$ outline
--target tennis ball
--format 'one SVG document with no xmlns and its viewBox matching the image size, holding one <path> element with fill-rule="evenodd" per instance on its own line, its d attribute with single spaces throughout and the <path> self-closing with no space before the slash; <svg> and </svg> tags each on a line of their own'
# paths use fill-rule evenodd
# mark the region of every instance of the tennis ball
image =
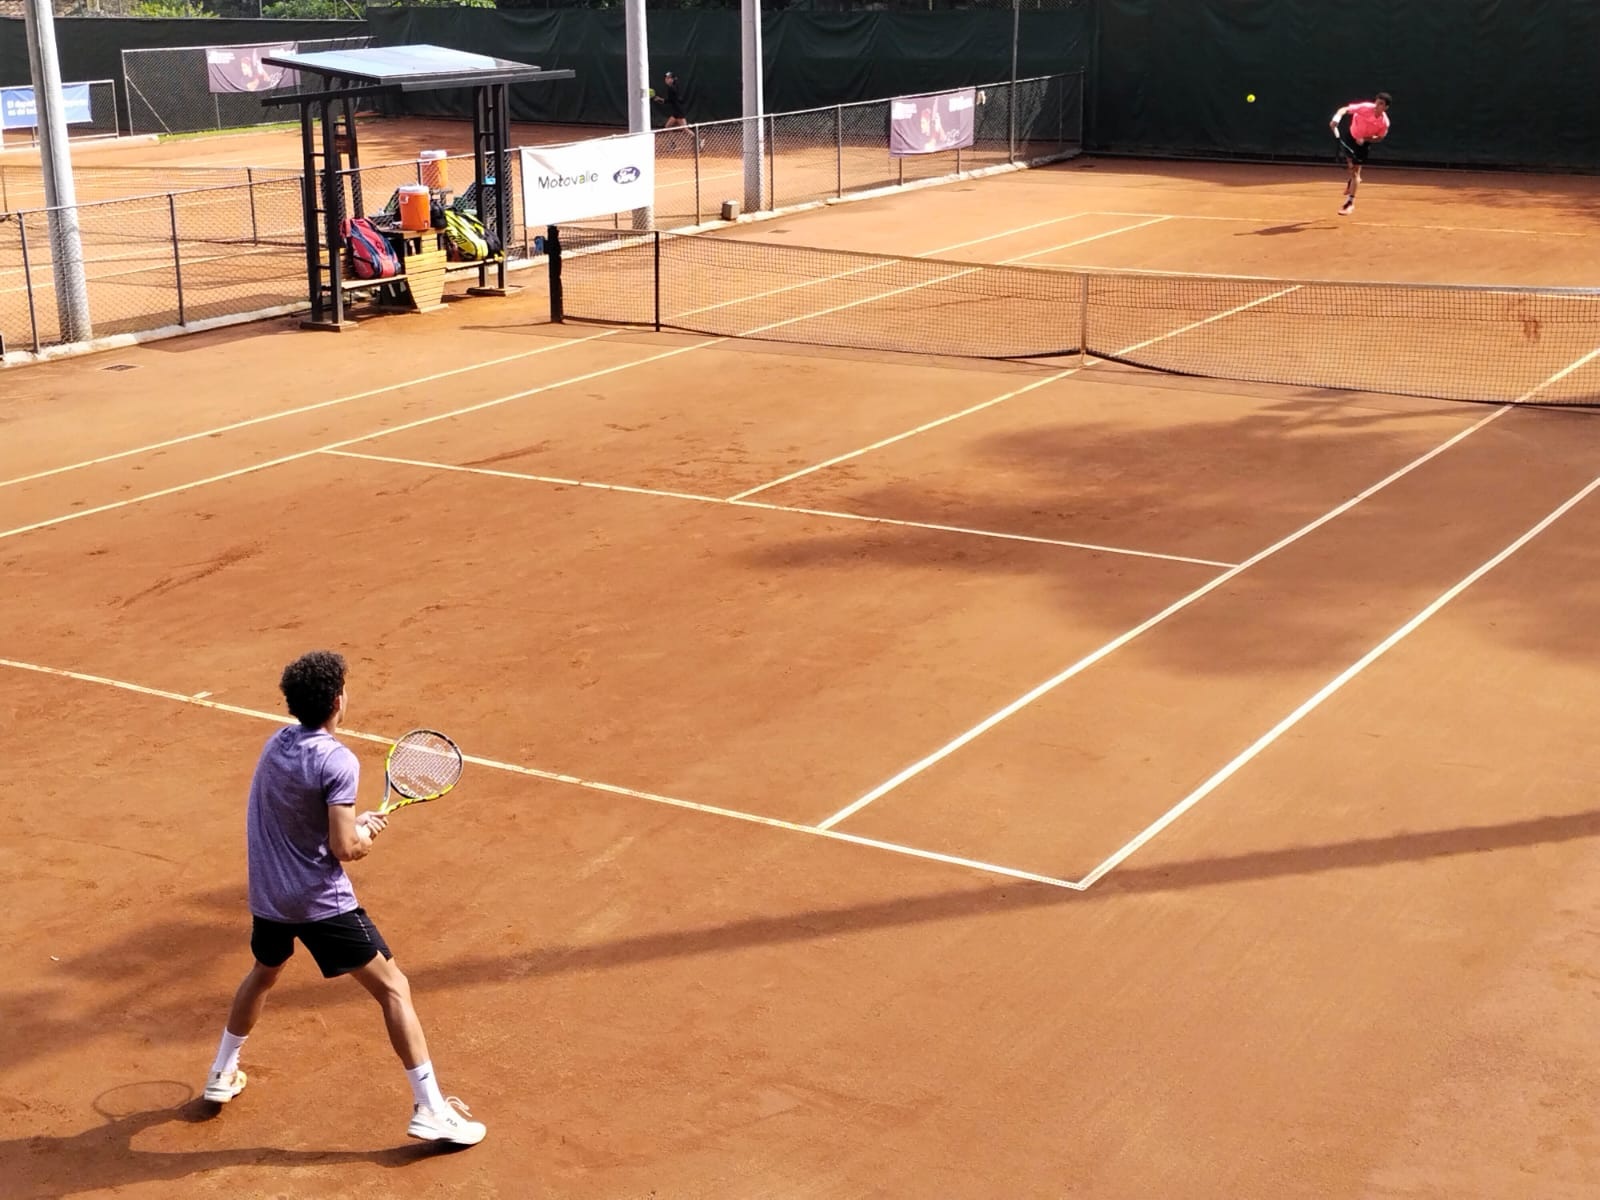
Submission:
<svg viewBox="0 0 1600 1200">
<path fill-rule="evenodd" d="M 1254 103 L 1256 99 L 1255 95 L 1251 93 L 1246 96 L 1247 103 Z"/>
</svg>

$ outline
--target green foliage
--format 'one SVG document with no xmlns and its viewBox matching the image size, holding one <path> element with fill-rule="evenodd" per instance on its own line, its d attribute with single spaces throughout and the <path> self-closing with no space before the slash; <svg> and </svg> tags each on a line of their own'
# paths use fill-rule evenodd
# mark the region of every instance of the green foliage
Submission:
<svg viewBox="0 0 1600 1200">
<path fill-rule="evenodd" d="M 157 18 L 214 18 L 217 14 L 204 8 L 198 0 L 140 0 L 131 13 L 134 17 Z"/>
<path fill-rule="evenodd" d="M 263 4 L 262 11 L 263 18 L 282 19 L 343 19 L 358 18 L 362 16 L 362 5 L 354 0 L 275 0 Z"/>
</svg>

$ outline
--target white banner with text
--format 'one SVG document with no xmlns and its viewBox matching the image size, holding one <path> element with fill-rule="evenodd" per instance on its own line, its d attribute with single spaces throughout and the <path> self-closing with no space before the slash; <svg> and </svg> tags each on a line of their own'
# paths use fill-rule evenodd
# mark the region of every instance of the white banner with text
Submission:
<svg viewBox="0 0 1600 1200">
<path fill-rule="evenodd" d="M 596 139 L 568 145 L 521 147 L 524 219 L 529 228 L 600 217 L 653 205 L 654 195 L 654 135 L 647 133 L 620 137 Z"/>
</svg>

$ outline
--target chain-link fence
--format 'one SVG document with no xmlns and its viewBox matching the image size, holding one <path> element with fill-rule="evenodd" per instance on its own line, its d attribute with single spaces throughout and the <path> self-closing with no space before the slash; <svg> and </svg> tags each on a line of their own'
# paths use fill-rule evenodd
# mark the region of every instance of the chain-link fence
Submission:
<svg viewBox="0 0 1600 1200">
<path fill-rule="evenodd" d="M 284 111 L 263 107 L 262 96 L 295 91 L 300 86 L 295 72 L 286 73 L 277 86 L 239 92 L 212 92 L 207 51 L 239 48 L 220 45 L 122 50 L 121 54 L 130 133 L 177 133 L 242 128 L 285 121 Z M 317 39 L 283 44 L 301 53 L 366 47 L 371 43 L 368 36 L 329 39 Z"/>
<path fill-rule="evenodd" d="M 66 82 L 63 86 L 69 140 L 114 137 L 119 133 L 119 115 L 115 84 L 112 80 Z M 38 139 L 37 127 L 32 124 L 32 86 L 25 83 L 17 86 L 0 85 L 0 108 L 5 114 L 0 120 L 0 149 L 11 149 L 36 144 Z M 23 110 L 20 116 L 13 111 L 20 100 Z"/>
<path fill-rule="evenodd" d="M 0 165 L 0 355 L 85 339 L 72 325 L 62 290 L 81 269 L 93 337 L 141 331 L 304 303 L 308 294 L 302 176 L 298 171 L 242 167 L 79 167 L 75 172 L 81 260 L 67 263 L 43 197 L 37 165 Z M 1073 73 L 979 87 L 972 145 L 941 153 L 894 159 L 888 152 L 889 100 L 759 117 L 764 208 L 779 209 L 1006 164 L 1045 161 L 1070 155 L 1082 144 L 1082 76 Z M 745 201 L 744 120 L 656 131 L 654 224 L 657 229 L 683 228 L 717 218 L 724 200 Z M 395 204 L 399 186 L 424 182 L 452 202 L 481 212 L 492 206 L 489 197 L 476 195 L 474 156 L 465 153 L 444 159 L 380 164 L 344 172 L 343 213 L 378 216 Z M 508 261 L 524 261 L 542 254 L 543 223 L 524 224 L 520 155 L 512 152 L 505 172 L 512 226 L 502 240 Z M 476 264 L 465 262 L 454 270 L 475 274 Z"/>
</svg>

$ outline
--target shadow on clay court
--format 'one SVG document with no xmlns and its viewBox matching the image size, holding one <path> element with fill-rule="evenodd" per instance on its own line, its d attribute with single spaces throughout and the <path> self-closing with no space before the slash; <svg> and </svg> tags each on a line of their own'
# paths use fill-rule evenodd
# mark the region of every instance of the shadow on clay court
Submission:
<svg viewBox="0 0 1600 1200">
<path fill-rule="evenodd" d="M 181 1180 L 206 1171 L 235 1167 L 288 1168 L 328 1164 L 369 1163 L 393 1169 L 457 1150 L 428 1143 L 411 1143 L 368 1150 L 294 1150 L 265 1146 L 155 1151 L 138 1149 L 133 1143 L 140 1135 L 166 1125 L 201 1125 L 216 1117 L 221 1107 L 194 1096 L 191 1086 L 174 1081 L 145 1081 L 117 1086 L 96 1097 L 92 1107 L 105 1121 L 75 1134 L 59 1136 L 28 1136 L 0 1141 L 0 1178 L 10 1181 L 5 1193 L 9 1200 L 67 1197 L 145 1183 Z M 190 1098 L 174 1103 L 181 1094 Z"/>
</svg>

